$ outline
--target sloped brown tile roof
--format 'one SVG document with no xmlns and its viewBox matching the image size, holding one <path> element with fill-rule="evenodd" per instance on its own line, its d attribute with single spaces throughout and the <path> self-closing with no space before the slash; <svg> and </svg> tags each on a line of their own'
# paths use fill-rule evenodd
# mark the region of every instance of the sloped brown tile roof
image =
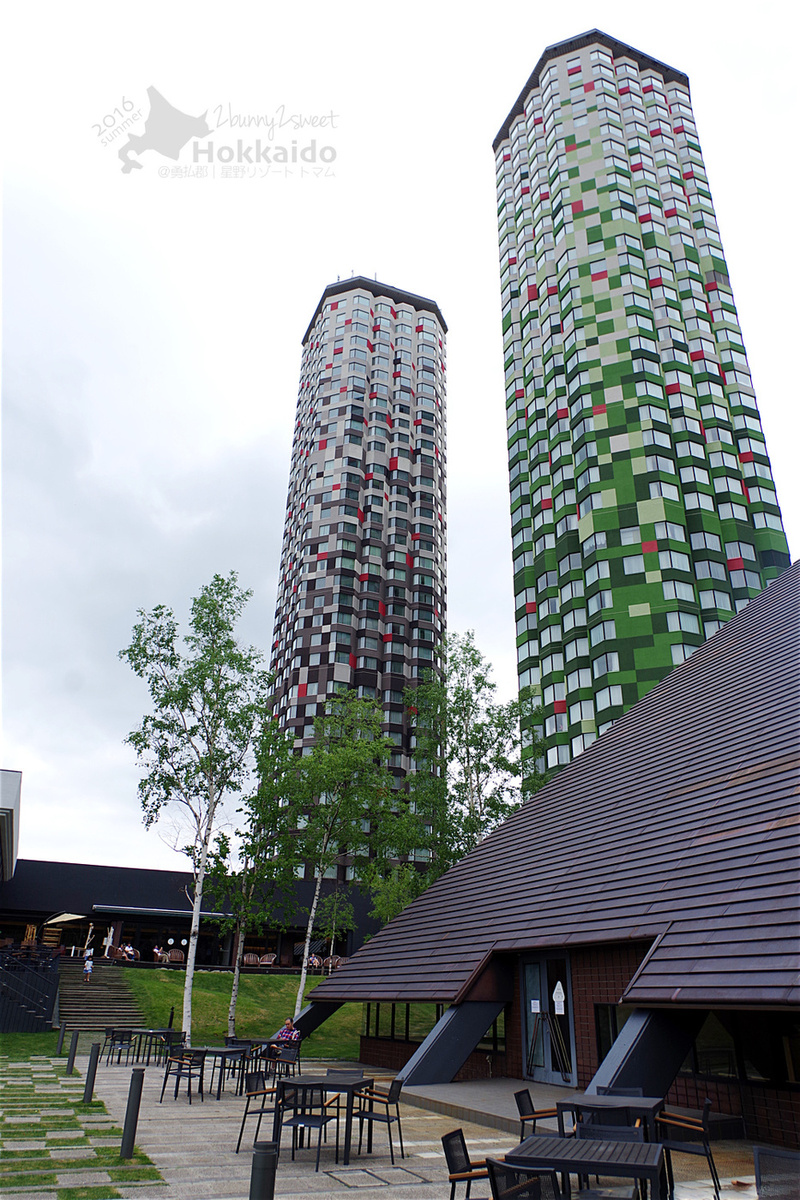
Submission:
<svg viewBox="0 0 800 1200">
<path fill-rule="evenodd" d="M 706 1006 L 783 1005 L 800 1003 L 798 939 L 798 656 L 800 565 L 794 565 L 658 685 L 585 752 L 314 991 L 313 1000 L 454 1000 L 463 996 L 493 953 L 634 939 L 653 939 L 650 953 L 623 998 L 643 1005 L 677 1002 Z"/>
</svg>

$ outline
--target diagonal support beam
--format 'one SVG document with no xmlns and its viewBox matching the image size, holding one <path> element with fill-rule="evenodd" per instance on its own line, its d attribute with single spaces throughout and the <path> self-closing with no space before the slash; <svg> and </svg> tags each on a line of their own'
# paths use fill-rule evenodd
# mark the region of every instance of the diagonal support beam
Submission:
<svg viewBox="0 0 800 1200">
<path fill-rule="evenodd" d="M 630 1016 L 587 1088 L 587 1092 L 596 1094 L 599 1087 L 641 1087 L 645 1096 L 665 1096 L 679 1071 L 707 1015 L 706 1010 L 692 1010 L 672 1011 L 664 1009 L 637 1009 Z"/>
<path fill-rule="evenodd" d="M 451 1082 L 470 1054 L 505 1006 L 505 1001 L 465 1002 L 459 1005 L 450 1007 L 443 1015 L 425 1040 L 397 1075 L 408 1086 Z"/>
</svg>

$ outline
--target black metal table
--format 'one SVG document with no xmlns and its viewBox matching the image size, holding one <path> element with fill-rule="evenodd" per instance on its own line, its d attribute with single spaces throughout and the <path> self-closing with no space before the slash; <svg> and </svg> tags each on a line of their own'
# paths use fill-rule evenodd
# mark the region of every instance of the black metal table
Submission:
<svg viewBox="0 0 800 1200">
<path fill-rule="evenodd" d="M 278 1142 L 280 1138 L 281 1124 L 281 1110 L 284 1087 L 320 1087 L 326 1094 L 341 1093 L 346 1095 L 346 1105 L 343 1150 L 343 1166 L 349 1165 L 352 1136 L 352 1122 L 354 1107 L 355 1093 L 363 1088 L 370 1089 L 374 1086 L 374 1079 L 354 1075 L 348 1076 L 343 1074 L 332 1076 L 303 1076 L 299 1079 L 278 1079 L 272 1140 Z"/>
<path fill-rule="evenodd" d="M 240 1045 L 238 1046 L 209 1046 L 191 1047 L 195 1049 L 205 1051 L 208 1057 L 214 1058 L 214 1067 L 212 1067 L 212 1081 L 213 1073 L 218 1061 L 219 1067 L 216 1094 L 216 1099 L 220 1101 L 225 1069 L 228 1062 L 232 1060 L 240 1060 L 245 1053 L 247 1048 Z M 236 1091 L 241 1091 L 241 1077 Z"/>
<path fill-rule="evenodd" d="M 664 1099 L 656 1097 L 595 1095 L 587 1093 L 581 1093 L 556 1102 L 559 1132 L 564 1135 L 563 1113 L 571 1111 L 580 1114 L 584 1108 L 595 1110 L 614 1110 L 625 1109 L 633 1116 L 646 1119 L 649 1139 L 655 1141 L 655 1117 L 664 1107 Z"/>
<path fill-rule="evenodd" d="M 164 1027 L 160 1028 L 134 1028 L 130 1031 L 137 1039 L 135 1054 L 135 1062 L 145 1059 L 145 1065 L 149 1066 L 155 1042 L 174 1032 L 173 1028 Z"/>
<path fill-rule="evenodd" d="M 667 1186 L 663 1149 L 658 1142 L 625 1142 L 535 1135 L 528 1138 L 504 1156 L 507 1163 L 529 1167 L 535 1167 L 562 1172 L 568 1177 L 570 1173 L 581 1175 L 598 1174 L 648 1180 L 651 1197 L 661 1196 L 662 1200 L 667 1200 Z"/>
</svg>

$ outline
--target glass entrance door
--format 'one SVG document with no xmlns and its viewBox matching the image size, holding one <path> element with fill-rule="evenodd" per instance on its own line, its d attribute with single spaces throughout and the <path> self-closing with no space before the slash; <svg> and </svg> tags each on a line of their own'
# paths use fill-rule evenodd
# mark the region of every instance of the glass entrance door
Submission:
<svg viewBox="0 0 800 1200">
<path fill-rule="evenodd" d="M 523 960 L 523 1002 L 525 1018 L 525 1077 L 542 1082 L 575 1086 L 576 1082 L 569 961 L 567 955 L 555 953 Z"/>
</svg>

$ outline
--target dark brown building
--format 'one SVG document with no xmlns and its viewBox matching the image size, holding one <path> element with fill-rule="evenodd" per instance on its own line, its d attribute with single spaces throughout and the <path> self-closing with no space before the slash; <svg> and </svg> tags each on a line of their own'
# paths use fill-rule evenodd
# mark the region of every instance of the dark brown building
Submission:
<svg viewBox="0 0 800 1200">
<path fill-rule="evenodd" d="M 694 1107 L 708 1094 L 717 1110 L 743 1117 L 747 1136 L 796 1146 L 800 1141 L 800 985 L 798 977 L 798 654 L 800 567 L 794 565 L 670 674 L 580 757 L 316 989 L 301 1023 L 311 1029 L 343 1001 L 367 1001 L 363 1059 L 400 1069 L 408 1083 L 432 1083 L 490 1073 L 577 1086 L 628 1084 Z"/>
</svg>

